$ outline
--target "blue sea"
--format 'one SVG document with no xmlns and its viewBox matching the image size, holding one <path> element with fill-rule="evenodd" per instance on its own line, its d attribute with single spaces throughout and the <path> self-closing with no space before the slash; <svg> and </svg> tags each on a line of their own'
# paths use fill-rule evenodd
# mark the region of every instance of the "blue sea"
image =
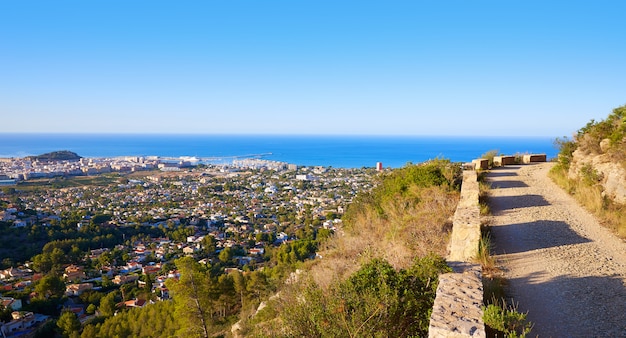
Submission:
<svg viewBox="0 0 626 338">
<path fill-rule="evenodd" d="M 318 136 L 218 135 L 90 134 L 26 134 L 0 133 L 0 157 L 21 157 L 61 150 L 72 151 L 83 157 L 154 156 L 171 157 L 192 156 L 200 158 L 212 158 L 215 163 L 226 163 L 236 158 L 258 158 L 309 166 L 327 166 L 346 168 L 374 167 L 377 162 L 382 162 L 384 167 L 398 168 L 410 163 L 418 163 L 437 158 L 444 158 L 456 162 L 468 162 L 491 150 L 497 150 L 503 154 L 546 153 L 549 159 L 555 157 L 558 151 L 553 144 L 554 139 L 546 137 L 494 137 L 406 136 Z"/>
</svg>

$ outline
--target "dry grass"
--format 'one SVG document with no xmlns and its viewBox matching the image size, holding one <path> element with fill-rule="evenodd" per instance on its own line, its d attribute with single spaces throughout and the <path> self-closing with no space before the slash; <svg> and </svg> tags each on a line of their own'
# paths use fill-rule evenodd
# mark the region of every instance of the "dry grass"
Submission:
<svg viewBox="0 0 626 338">
<path fill-rule="evenodd" d="M 549 173 L 550 178 L 558 185 L 571 195 L 586 209 L 595 215 L 603 225 L 610 229 L 622 238 L 626 238 L 626 206 L 615 203 L 603 196 L 602 191 L 602 187 L 598 184 L 590 185 L 582 180 L 572 180 L 567 177 L 567 171 L 559 166 L 555 166 Z"/>
<path fill-rule="evenodd" d="M 337 233 L 319 252 L 324 258 L 317 261 L 310 272 L 318 286 L 326 287 L 335 281 L 344 279 L 358 269 L 362 263 L 367 262 L 374 258 L 384 258 L 396 269 L 407 268 L 412 264 L 415 257 L 422 257 L 430 253 L 445 255 L 451 227 L 451 219 L 458 203 L 459 194 L 439 187 L 430 187 L 419 190 L 419 203 L 411 203 L 402 198 L 391 199 L 384 204 L 385 215 L 382 216 L 372 209 L 364 209 L 355 218 L 349 228 Z"/>
<path fill-rule="evenodd" d="M 488 202 L 487 202 L 489 194 L 489 189 L 490 191 L 491 187 L 490 183 L 486 182 L 483 178 L 479 177 L 480 181 L 479 182 L 479 199 L 480 215 L 482 216 L 486 216 L 491 214 L 491 211 Z"/>
</svg>

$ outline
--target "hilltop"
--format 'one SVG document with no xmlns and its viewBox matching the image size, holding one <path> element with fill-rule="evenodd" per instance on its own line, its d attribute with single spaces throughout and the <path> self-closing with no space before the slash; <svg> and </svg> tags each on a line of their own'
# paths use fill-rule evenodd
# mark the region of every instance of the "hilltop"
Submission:
<svg viewBox="0 0 626 338">
<path fill-rule="evenodd" d="M 47 161 L 79 161 L 82 157 L 75 153 L 67 150 L 62 150 L 60 151 L 56 151 L 43 154 L 35 156 L 29 156 L 25 158 L 32 160 Z"/>
</svg>

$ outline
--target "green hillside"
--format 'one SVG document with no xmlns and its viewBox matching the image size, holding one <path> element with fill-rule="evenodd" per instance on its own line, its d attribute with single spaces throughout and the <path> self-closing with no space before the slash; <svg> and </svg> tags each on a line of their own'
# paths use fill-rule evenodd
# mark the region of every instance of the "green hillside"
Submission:
<svg viewBox="0 0 626 338">
<path fill-rule="evenodd" d="M 75 153 L 67 150 L 60 151 L 56 151 L 35 156 L 26 157 L 31 160 L 48 161 L 65 161 L 63 160 L 72 161 L 76 161 L 81 159 L 82 157 Z"/>
</svg>

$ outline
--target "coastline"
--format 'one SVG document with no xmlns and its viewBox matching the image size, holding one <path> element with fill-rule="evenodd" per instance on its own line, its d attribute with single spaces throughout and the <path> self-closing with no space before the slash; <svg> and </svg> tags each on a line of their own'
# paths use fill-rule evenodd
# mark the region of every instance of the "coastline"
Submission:
<svg viewBox="0 0 626 338">
<path fill-rule="evenodd" d="M 505 154 L 546 153 L 549 158 L 556 157 L 557 151 L 553 145 L 553 138 L 545 137 L 488 137 L 466 136 L 409 136 L 317 135 L 187 135 L 153 134 L 25 134 L 0 134 L 0 158 L 29 156 L 60 150 L 69 150 L 87 158 L 109 158 L 129 156 L 155 156 L 177 158 L 183 157 L 214 158 L 253 158 L 309 166 L 315 165 L 348 168 L 373 167 L 376 162 L 382 162 L 385 167 L 401 167 L 409 162 L 418 163 L 437 158 L 445 158 L 455 162 L 465 162 L 478 157 L 488 151 L 495 150 Z"/>
</svg>

